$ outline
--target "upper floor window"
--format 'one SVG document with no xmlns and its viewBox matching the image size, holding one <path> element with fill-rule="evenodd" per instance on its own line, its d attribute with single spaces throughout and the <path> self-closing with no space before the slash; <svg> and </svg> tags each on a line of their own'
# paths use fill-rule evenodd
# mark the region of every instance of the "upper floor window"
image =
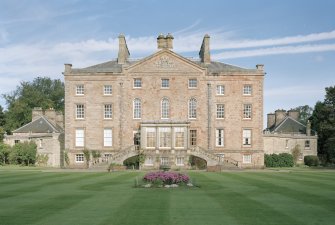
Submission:
<svg viewBox="0 0 335 225">
<path fill-rule="evenodd" d="M 112 95 L 112 85 L 104 85 L 104 95 Z"/>
<path fill-rule="evenodd" d="M 163 127 L 159 128 L 159 147 L 162 148 L 170 148 L 171 146 L 171 128 L 169 127 Z"/>
<path fill-rule="evenodd" d="M 183 148 L 185 144 L 185 132 L 183 127 L 175 127 L 174 129 L 175 135 L 174 133 L 175 139 L 175 147 L 178 148 Z"/>
<path fill-rule="evenodd" d="M 104 146 L 107 147 L 111 147 L 112 145 L 112 129 L 108 128 L 104 129 Z"/>
<path fill-rule="evenodd" d="M 133 102 L 133 118 L 136 119 L 140 119 L 141 117 L 141 100 L 139 98 L 135 98 Z"/>
<path fill-rule="evenodd" d="M 243 90 L 243 95 L 251 95 L 252 93 L 252 86 L 250 85 L 244 85 Z"/>
<path fill-rule="evenodd" d="M 224 129 L 216 129 L 216 146 L 221 147 L 225 146 L 224 145 Z"/>
<path fill-rule="evenodd" d="M 223 119 L 224 117 L 224 110 L 225 112 L 224 108 L 224 104 L 217 104 L 217 114 L 216 112 L 217 116 L 218 119 Z"/>
<path fill-rule="evenodd" d="M 169 117 L 170 110 L 169 99 L 167 98 L 163 98 L 161 102 L 161 118 L 164 119 L 168 119 Z"/>
<path fill-rule="evenodd" d="M 78 147 L 84 147 L 84 137 L 85 139 L 84 133 L 84 129 L 82 128 L 77 128 L 75 131 L 75 146 Z"/>
<path fill-rule="evenodd" d="M 251 129 L 243 129 L 243 146 L 251 146 L 251 133 L 252 133 Z"/>
<path fill-rule="evenodd" d="M 76 85 L 76 95 L 84 95 L 84 85 Z"/>
<path fill-rule="evenodd" d="M 142 79 L 140 78 L 134 78 L 134 88 L 141 88 L 142 86 Z"/>
<path fill-rule="evenodd" d="M 169 79 L 162 79 L 161 82 L 162 80 L 161 87 L 164 88 L 169 88 Z"/>
<path fill-rule="evenodd" d="M 104 105 L 104 119 L 111 119 L 112 117 L 112 104 L 108 104 Z"/>
<path fill-rule="evenodd" d="M 305 149 L 309 149 L 310 147 L 310 141 L 309 140 L 305 140 Z"/>
<path fill-rule="evenodd" d="M 195 98 L 191 98 L 189 101 L 189 119 L 193 119 L 197 118 L 197 100 Z"/>
<path fill-rule="evenodd" d="M 85 117 L 84 105 L 82 104 L 77 104 L 76 107 L 76 119 L 84 119 Z"/>
<path fill-rule="evenodd" d="M 197 142 L 197 130 L 190 130 L 190 145 L 192 146 L 196 146 Z"/>
<path fill-rule="evenodd" d="M 152 148 L 156 147 L 156 129 L 152 127 L 148 127 L 150 128 L 146 128 L 146 147 L 148 148 Z"/>
<path fill-rule="evenodd" d="M 244 104 L 243 107 L 243 119 L 251 119 L 252 115 L 252 105 L 250 104 Z"/>
<path fill-rule="evenodd" d="M 197 79 L 189 79 L 189 83 L 188 87 L 191 88 L 197 88 Z"/>
<path fill-rule="evenodd" d="M 224 95 L 225 91 L 225 86 L 223 85 L 217 85 L 216 90 L 216 94 L 219 95 Z"/>
</svg>

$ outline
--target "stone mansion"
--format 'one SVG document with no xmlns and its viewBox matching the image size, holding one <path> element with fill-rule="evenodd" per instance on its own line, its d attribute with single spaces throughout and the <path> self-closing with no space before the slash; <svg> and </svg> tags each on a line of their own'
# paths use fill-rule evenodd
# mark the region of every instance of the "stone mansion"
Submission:
<svg viewBox="0 0 335 225">
<path fill-rule="evenodd" d="M 116 163 L 122 163 L 126 159 L 142 152 L 145 156 L 144 168 L 157 168 L 161 165 L 169 165 L 173 167 L 187 167 L 189 156 L 194 155 L 206 160 L 208 166 L 214 166 L 219 162 L 234 163 L 239 167 L 262 167 L 264 163 L 263 131 L 263 86 L 264 74 L 263 65 L 256 65 L 256 69 L 248 69 L 210 60 L 210 37 L 205 34 L 199 53 L 199 59 L 195 60 L 184 57 L 173 51 L 173 35 L 158 35 L 157 42 L 157 51 L 145 58 L 138 60 L 131 60 L 125 36 L 119 35 L 118 59 L 83 68 L 72 68 L 72 64 L 65 64 L 64 78 L 65 82 L 65 148 L 72 167 L 82 167 L 84 160 L 83 149 L 99 151 L 103 157 L 109 158 Z"/>
</svg>

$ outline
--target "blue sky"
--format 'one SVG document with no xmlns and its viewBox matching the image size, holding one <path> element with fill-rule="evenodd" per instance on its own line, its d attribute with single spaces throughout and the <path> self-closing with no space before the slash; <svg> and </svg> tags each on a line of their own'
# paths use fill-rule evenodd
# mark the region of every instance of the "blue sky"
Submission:
<svg viewBox="0 0 335 225">
<path fill-rule="evenodd" d="M 72 63 L 74 67 L 84 67 L 111 60 L 117 56 L 117 37 L 119 33 L 125 34 L 132 58 L 140 58 L 156 52 L 156 38 L 159 33 L 172 33 L 174 37 L 174 51 L 182 55 L 196 58 L 204 35 L 208 33 L 211 37 L 211 47 L 212 59 L 223 62 L 248 68 L 255 68 L 255 64 L 264 64 L 266 73 L 264 93 L 264 115 L 279 108 L 287 109 L 306 104 L 314 106 L 317 100 L 323 100 L 325 87 L 335 85 L 335 1 L 329 0 L 312 1 L 304 0 L 263 1 L 259 0 L 249 1 L 200 0 L 188 1 L 173 0 L 167 1 L 152 0 L 144 1 L 126 0 L 122 1 L 76 0 L 51 1 L 33 0 L 0 0 L 0 94 L 11 92 L 22 81 L 29 81 L 38 76 L 46 76 L 63 79 L 61 72 L 64 70 L 64 63 Z M 0 104 L 5 107 L 5 101 L 0 98 Z"/>
</svg>

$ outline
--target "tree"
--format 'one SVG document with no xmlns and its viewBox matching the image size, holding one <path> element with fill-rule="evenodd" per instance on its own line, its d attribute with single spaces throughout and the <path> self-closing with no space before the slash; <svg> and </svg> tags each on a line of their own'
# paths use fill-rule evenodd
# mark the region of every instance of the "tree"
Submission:
<svg viewBox="0 0 335 225">
<path fill-rule="evenodd" d="M 299 106 L 293 109 L 294 110 L 300 111 L 299 112 L 299 122 L 301 122 L 301 123 L 306 125 L 307 123 L 307 122 L 312 115 L 313 111 L 313 108 L 307 105 L 303 105 L 305 106 Z"/>
<path fill-rule="evenodd" d="M 312 129 L 316 130 L 318 134 L 318 154 L 320 159 L 325 163 L 335 163 L 335 86 L 331 87 L 327 87 L 326 90 L 325 100 L 322 102 L 317 102 L 315 106 L 313 114 L 311 118 L 312 125 Z"/>
<path fill-rule="evenodd" d="M 0 143 L 0 165 L 3 164 L 8 164 L 9 162 L 9 156 L 11 148 L 10 146 L 2 143 Z"/>
<path fill-rule="evenodd" d="M 5 131 L 4 127 L 5 123 L 5 114 L 4 114 L 2 106 L 0 104 L 0 143 L 2 142 L 4 137 Z"/>
<path fill-rule="evenodd" d="M 64 83 L 58 79 L 54 80 L 47 77 L 37 77 L 31 82 L 23 82 L 12 92 L 8 94 L 4 94 L 3 97 L 6 101 L 7 106 L 8 104 L 8 109 L 5 114 L 5 130 L 9 133 L 13 130 L 18 128 L 27 123 L 31 121 L 31 112 L 34 107 L 42 107 L 42 109 L 46 109 L 53 108 L 58 111 L 64 111 Z"/>
</svg>

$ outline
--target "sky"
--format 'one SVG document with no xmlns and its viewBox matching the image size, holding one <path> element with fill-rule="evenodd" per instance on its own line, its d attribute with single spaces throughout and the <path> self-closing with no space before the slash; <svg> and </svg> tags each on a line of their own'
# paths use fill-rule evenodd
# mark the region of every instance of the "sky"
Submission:
<svg viewBox="0 0 335 225">
<path fill-rule="evenodd" d="M 72 63 L 74 68 L 82 68 L 117 58 L 118 44 L 117 36 L 121 33 L 125 35 L 132 59 L 145 57 L 157 51 L 156 38 L 161 33 L 165 34 L 170 33 L 174 36 L 174 51 L 184 56 L 197 58 L 203 36 L 209 33 L 212 60 L 218 61 L 246 68 L 255 68 L 256 64 L 263 64 L 266 73 L 264 85 L 264 115 L 278 109 L 289 109 L 303 105 L 314 106 L 317 101 L 323 101 L 326 87 L 335 86 L 335 0 L 285 0 L 279 1 L 257 0 L 250 1 L 240 0 L 196 0 L 190 1 L 172 0 L 168 1 L 152 0 L 123 0 L 117 1 L 103 0 L 0 0 L 0 94 L 11 93 L 23 81 L 31 81 L 40 75 L 63 80 L 64 63 Z M 6 108 L 5 100 L 0 97 L 0 105 Z"/>
</svg>

